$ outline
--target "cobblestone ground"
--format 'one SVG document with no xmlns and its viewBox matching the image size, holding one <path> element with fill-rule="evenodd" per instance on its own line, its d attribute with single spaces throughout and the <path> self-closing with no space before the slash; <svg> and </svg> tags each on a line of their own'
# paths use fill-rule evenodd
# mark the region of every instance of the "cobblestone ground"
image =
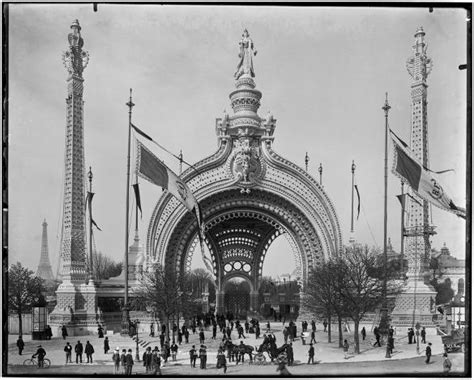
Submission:
<svg viewBox="0 0 474 380">
<path fill-rule="evenodd" d="M 315 358 L 318 362 L 317 366 L 306 364 L 309 345 L 303 345 L 299 339 L 293 342 L 295 365 L 289 368 L 291 373 L 303 375 L 349 374 L 347 375 L 414 373 L 442 373 L 442 344 L 439 336 L 427 336 L 427 342 L 431 342 L 433 351 L 432 364 L 426 365 L 424 361 L 424 344 L 419 345 L 421 353 L 417 353 L 415 344 L 409 345 L 405 335 L 395 336 L 395 349 L 391 358 L 385 358 L 385 347 L 372 347 L 375 340 L 370 334 L 361 344 L 359 355 L 354 355 L 352 343 L 348 360 L 344 359 L 344 355 L 337 342 L 337 331 L 332 334 L 333 343 L 327 343 L 327 334 L 322 331 L 322 326 L 318 326 L 316 335 Z M 47 341 L 31 341 L 29 336 L 24 336 L 26 345 L 22 356 L 18 355 L 16 344 L 17 335 L 9 336 L 7 374 L 31 374 L 47 376 L 57 374 L 70 375 L 85 374 L 114 374 L 111 359 L 113 351 L 116 347 L 128 349 L 132 348 L 135 358 L 136 343 L 130 338 L 114 334 L 108 336 L 112 350 L 106 355 L 103 350 L 103 339 L 99 339 L 96 335 L 88 336 L 70 337 L 65 341 L 59 336 Z M 211 339 L 212 331 L 205 331 L 208 356 L 208 369 L 190 369 L 188 352 L 193 344 L 199 347 L 198 334 L 191 334 L 189 344 L 182 344 L 179 348 L 176 362 L 168 361 L 162 368 L 163 375 L 183 375 L 202 376 L 223 375 L 223 369 L 215 369 L 217 349 L 223 334 L 218 332 L 216 341 Z M 64 346 L 68 340 L 74 348 L 78 339 L 85 345 L 88 339 L 94 347 L 94 364 L 65 364 Z M 245 364 L 228 363 L 228 375 L 277 375 L 276 366 L 267 362 L 263 365 L 249 364 L 247 356 Z M 52 365 L 49 369 L 36 369 L 21 364 L 34 353 L 38 344 L 42 344 Z M 149 338 L 146 334 L 141 334 L 140 339 L 144 341 L 139 346 L 140 359 L 146 347 L 159 346 L 159 338 Z M 453 372 L 464 372 L 464 354 L 449 354 L 453 365 Z M 277 338 L 277 346 L 283 345 L 282 323 L 272 323 L 271 327 Z M 262 338 L 257 340 L 254 335 L 246 335 L 246 339 L 242 339 L 246 345 L 259 346 L 262 342 Z M 136 362 L 133 370 L 133 374 L 146 375 L 142 362 Z M 240 343 L 234 328 L 232 337 L 235 344 Z M 344 338 L 353 341 L 353 334 L 344 332 Z M 199 359 L 196 364 L 199 368 Z M 75 357 L 73 352 L 73 362 Z"/>
</svg>

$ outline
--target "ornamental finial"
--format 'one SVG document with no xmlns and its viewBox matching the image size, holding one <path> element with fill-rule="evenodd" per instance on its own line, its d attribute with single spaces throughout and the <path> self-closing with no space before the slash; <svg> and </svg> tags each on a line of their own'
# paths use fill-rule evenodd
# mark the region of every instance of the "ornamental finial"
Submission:
<svg viewBox="0 0 474 380">
<path fill-rule="evenodd" d="M 246 28 L 242 35 L 241 41 L 239 43 L 240 49 L 239 56 L 240 60 L 238 64 L 237 69 L 234 75 L 235 79 L 238 79 L 242 76 L 255 77 L 253 66 L 253 56 L 257 54 L 257 52 L 254 48 L 253 40 L 249 37 L 249 33 Z"/>
<path fill-rule="evenodd" d="M 384 110 L 385 114 L 385 116 L 388 116 L 388 112 L 391 108 L 391 107 L 388 102 L 388 92 L 385 93 L 386 96 L 385 103 L 383 107 L 381 108 Z"/>
<path fill-rule="evenodd" d="M 423 27 L 420 26 L 414 35 L 415 39 L 415 43 L 412 47 L 413 51 L 413 55 L 409 57 L 406 63 L 406 67 L 409 74 L 415 81 L 426 81 L 427 77 L 430 73 L 432 69 L 433 64 L 431 59 L 427 55 L 428 44 L 426 42 L 424 38 L 425 34 Z"/>
<path fill-rule="evenodd" d="M 87 51 L 83 51 L 82 48 L 84 44 L 84 40 L 81 36 L 81 27 L 77 19 L 72 22 L 70 27 L 72 30 L 72 32 L 68 34 L 69 50 L 63 53 L 63 62 L 66 68 L 70 75 L 76 75 L 81 77 L 84 69 L 87 65 L 89 60 L 89 55 Z"/>
</svg>

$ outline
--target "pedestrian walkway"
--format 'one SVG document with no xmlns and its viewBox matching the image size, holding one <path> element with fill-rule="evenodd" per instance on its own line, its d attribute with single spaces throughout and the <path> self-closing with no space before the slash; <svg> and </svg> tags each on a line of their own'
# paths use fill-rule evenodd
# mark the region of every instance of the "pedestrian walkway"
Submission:
<svg viewBox="0 0 474 380">
<path fill-rule="evenodd" d="M 315 361 L 325 363 L 370 362 L 414 358 L 424 356 L 425 345 L 420 343 L 420 353 L 416 349 L 416 344 L 408 344 L 405 336 L 395 335 L 395 349 L 391 358 L 385 358 L 386 347 L 373 347 L 375 339 L 369 332 L 365 341 L 360 338 L 360 355 L 354 355 L 353 333 L 344 332 L 343 337 L 350 342 L 349 358 L 344 360 L 344 354 L 338 343 L 338 332 L 333 330 L 332 337 L 332 343 L 327 343 L 328 338 L 322 327 L 318 325 L 315 348 Z M 112 365 L 112 353 L 115 348 L 126 349 L 132 349 L 134 359 L 136 352 L 136 341 L 128 336 L 122 336 L 117 333 L 108 336 L 110 343 L 110 350 L 108 354 L 104 353 L 103 346 L 104 338 L 99 339 L 97 335 L 83 336 L 69 336 L 66 341 L 59 337 L 54 337 L 50 340 L 42 341 L 32 341 L 30 335 L 24 336 L 25 346 L 22 356 L 19 356 L 16 346 L 17 335 L 9 336 L 8 355 L 8 364 L 21 364 L 36 351 L 36 345 L 41 344 L 45 349 L 52 365 L 64 365 L 65 359 L 64 346 L 68 340 L 73 347 L 72 359 L 75 361 L 74 347 L 79 339 L 84 345 L 88 339 L 94 347 L 94 364 L 82 364 L 82 366 Z M 173 362 L 170 357 L 164 368 L 184 366 L 189 366 L 189 352 L 191 345 L 200 346 L 198 334 L 190 334 L 190 343 L 180 345 L 178 350 L 177 361 Z M 207 361 L 209 367 L 215 367 L 217 359 L 217 350 L 222 338 L 222 333 L 218 332 L 216 340 L 211 339 L 211 332 L 206 330 Z M 303 364 L 307 362 L 309 345 L 303 345 L 299 338 L 292 343 L 294 352 L 295 364 Z M 160 346 L 158 337 L 150 337 L 143 333 L 144 337 L 139 337 L 139 348 L 140 360 L 146 347 Z M 234 344 L 239 344 L 241 340 L 246 344 L 255 347 L 259 347 L 263 340 L 263 331 L 261 339 L 256 340 L 254 334 L 246 334 L 246 339 L 237 339 L 238 334 L 234 328 L 232 335 Z M 427 336 L 426 341 L 431 342 L 433 355 L 439 355 L 444 351 L 440 336 Z M 284 326 L 281 322 L 271 322 L 271 328 L 277 339 L 277 346 L 280 347 L 284 342 L 282 331 Z M 144 370 L 141 363 L 133 367 L 139 374 Z M 235 366 L 235 362 L 229 362 L 229 367 Z M 78 366 L 74 363 L 66 366 Z M 260 321 L 264 325 L 267 321 Z M 248 362 L 247 356 L 244 363 Z M 300 325 L 297 330 L 300 332 Z"/>
</svg>

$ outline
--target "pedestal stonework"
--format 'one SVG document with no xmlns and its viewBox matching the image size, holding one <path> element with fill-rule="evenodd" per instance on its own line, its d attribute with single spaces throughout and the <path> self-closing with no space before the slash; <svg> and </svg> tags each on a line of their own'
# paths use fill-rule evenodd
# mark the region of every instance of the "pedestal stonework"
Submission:
<svg viewBox="0 0 474 380">
<path fill-rule="evenodd" d="M 98 314 L 96 288 L 93 281 L 86 282 L 86 239 L 85 216 L 85 179 L 83 121 L 83 81 L 82 72 L 87 65 L 89 58 L 88 53 L 82 50 L 83 40 L 80 33 L 81 27 L 76 19 L 71 26 L 72 32 L 68 35 L 69 47 L 68 51 L 63 54 L 63 60 L 69 74 L 67 81 L 68 85 L 66 134 L 64 198 L 61 246 L 61 273 L 62 282 L 56 291 L 57 305 L 49 317 L 49 323 L 59 336 L 62 324 L 67 327 L 69 335 L 80 335 L 97 330 L 97 324 L 101 322 L 101 318 Z"/>
</svg>

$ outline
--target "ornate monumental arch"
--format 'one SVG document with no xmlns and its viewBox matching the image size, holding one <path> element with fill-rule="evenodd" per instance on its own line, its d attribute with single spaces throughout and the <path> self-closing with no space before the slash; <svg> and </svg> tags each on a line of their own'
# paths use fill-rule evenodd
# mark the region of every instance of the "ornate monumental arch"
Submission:
<svg viewBox="0 0 474 380">
<path fill-rule="evenodd" d="M 61 250 L 62 271 L 61 272 L 62 282 L 57 291 L 57 304 L 50 317 L 50 325 L 58 327 L 65 324 L 73 334 L 85 333 L 89 329 L 96 329 L 97 323 L 97 300 L 95 286 L 92 280 L 86 285 L 86 239 L 85 216 L 85 176 L 83 124 L 83 71 L 89 60 L 89 54 L 82 49 L 84 42 L 80 32 L 82 30 L 77 19 L 71 25 L 72 32 L 68 34 L 69 48 L 63 55 L 63 61 L 69 75 L 67 79 L 68 87 L 68 94 L 66 100 L 67 110 L 65 160 L 65 174 Z"/>
<path fill-rule="evenodd" d="M 256 89 L 253 61 L 255 53 L 253 42 L 245 29 L 240 42 L 240 58 L 235 75 L 235 88 L 229 95 L 233 112 L 217 119 L 215 128 L 218 141 L 217 151 L 184 172 L 181 177 L 188 184 L 200 203 L 205 223 L 206 243 L 212 258 L 217 287 L 217 312 L 223 312 L 224 289 L 227 281 L 234 277 L 243 278 L 250 285 L 250 309 L 258 312 L 257 298 L 265 255 L 273 240 L 280 235 L 285 235 L 290 243 L 296 263 L 299 280 L 304 285 L 310 268 L 341 251 L 342 241 L 339 223 L 332 203 L 320 184 L 303 169 L 278 155 L 272 148 L 276 121 L 272 115 L 262 118 L 257 114 L 262 93 Z M 158 201 L 151 218 L 147 236 L 146 263 L 149 267 L 156 263 L 171 267 L 180 274 L 190 269 L 192 255 L 197 245 L 197 224 L 195 218 L 170 194 L 164 193 Z"/>
<path fill-rule="evenodd" d="M 41 256 L 36 275 L 46 280 L 52 281 L 54 278 L 50 262 L 49 255 L 48 245 L 47 230 L 47 224 L 45 219 L 43 225 L 41 251 Z"/>
<path fill-rule="evenodd" d="M 392 314 L 395 323 L 410 326 L 419 322 L 422 326 L 432 325 L 431 302 L 435 300 L 436 292 L 430 286 L 425 284 L 424 273 L 429 265 L 430 253 L 430 236 L 434 234 L 434 226 L 429 225 L 429 207 L 428 202 L 423 200 L 412 192 L 412 196 L 416 201 L 409 197 L 406 198 L 408 215 L 405 225 L 405 254 L 408 262 L 407 285 L 404 291 L 398 298 Z M 415 43 L 413 47 L 413 54 L 407 61 L 407 70 L 413 81 L 411 87 L 412 109 L 412 118 L 410 140 L 411 150 L 425 167 L 429 168 L 427 106 L 427 77 L 431 71 L 433 61 L 426 55 L 427 45 L 424 39 L 425 33 L 421 26 L 415 34 Z"/>
</svg>

